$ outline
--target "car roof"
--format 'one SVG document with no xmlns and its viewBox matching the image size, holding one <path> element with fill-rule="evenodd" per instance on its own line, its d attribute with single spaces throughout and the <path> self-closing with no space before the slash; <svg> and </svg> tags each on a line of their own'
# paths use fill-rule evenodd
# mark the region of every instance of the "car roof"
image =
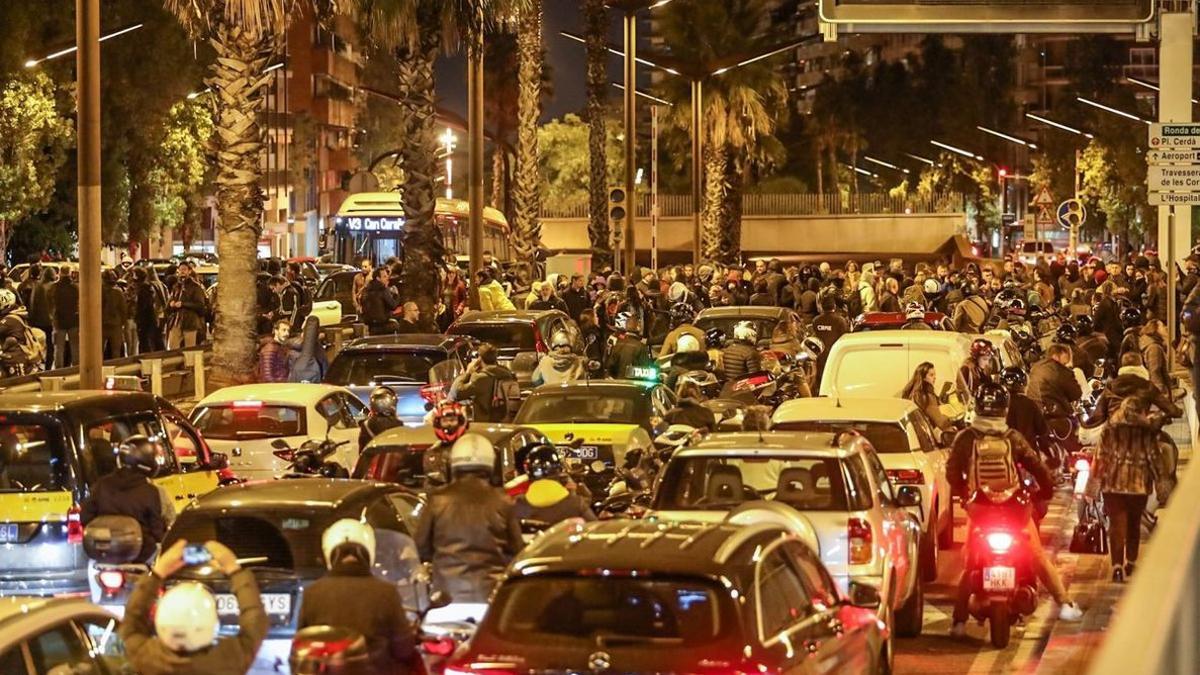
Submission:
<svg viewBox="0 0 1200 675">
<path fill-rule="evenodd" d="M 772 455 L 793 453 L 807 457 L 820 457 L 844 459 L 856 455 L 870 444 L 857 432 L 818 432 L 766 431 L 762 432 L 736 432 L 711 434 L 697 445 L 677 451 L 672 457 L 711 456 L 743 456 L 759 454 Z"/>
<path fill-rule="evenodd" d="M 254 481 L 223 487 L 205 494 L 188 507 L 187 511 L 259 508 L 273 509 L 294 507 L 335 510 L 346 502 L 361 500 L 381 491 L 394 489 L 394 484 L 344 479 L 303 478 Z"/>
<path fill-rule="evenodd" d="M 790 311 L 785 308 L 769 306 L 761 306 L 739 305 L 739 306 L 704 308 L 696 317 L 697 321 L 706 318 L 732 318 L 737 317 L 750 318 L 777 319 L 785 316 Z"/>
<path fill-rule="evenodd" d="M 844 334 L 834 343 L 834 349 L 841 345 L 851 345 L 859 343 L 877 343 L 883 341 L 889 341 L 907 344 L 932 345 L 939 345 L 961 343 L 969 346 L 970 340 L 966 335 L 953 331 L 944 331 L 908 330 L 896 329 L 894 330 L 879 330 Z"/>
<path fill-rule="evenodd" d="M 520 431 L 529 431 L 543 436 L 545 435 L 533 426 L 501 423 L 489 423 L 473 422 L 469 428 L 469 433 L 482 435 L 495 444 Z M 395 446 L 408 445 L 413 442 L 413 428 L 400 426 L 383 431 L 371 440 L 370 447 Z"/>
<path fill-rule="evenodd" d="M 0 393 L 0 410 L 35 412 L 66 409 L 76 407 L 93 407 L 100 406 L 112 409 L 113 413 L 132 409 L 139 410 L 155 407 L 155 396 L 146 392 L 96 390 L 78 390 L 73 391 L 13 393 Z"/>
<path fill-rule="evenodd" d="M 511 564 L 509 578 L 543 574 L 577 573 L 580 569 L 636 569 L 640 571 L 698 575 L 714 577 L 729 575 L 728 560 L 749 541 L 787 533 L 781 526 L 766 523 L 747 526 L 722 523 L 678 522 L 613 519 L 585 523 L 564 522 L 543 533 L 525 548 Z"/>
<path fill-rule="evenodd" d="M 916 405 L 910 400 L 899 398 L 853 398 L 811 397 L 807 398 L 788 400 L 779 405 L 772 417 L 772 423 L 805 420 L 842 421 L 897 422 L 917 409 Z"/>
<path fill-rule="evenodd" d="M 499 322 L 520 322 L 537 321 L 552 314 L 563 314 L 556 310 L 473 310 L 465 313 L 456 321 L 455 325 L 470 323 Z"/>
<path fill-rule="evenodd" d="M 585 379 L 553 385 L 544 385 L 533 390 L 532 394 L 551 393 L 565 390 L 570 391 L 596 391 L 597 393 L 634 390 L 648 393 L 658 382 L 651 380 L 610 379 L 598 380 Z"/>
<path fill-rule="evenodd" d="M 229 403 L 242 400 L 257 401 L 274 404 L 314 404 L 326 395 L 336 392 L 350 392 L 342 387 L 333 385 L 310 383 L 265 383 L 232 386 L 220 389 L 201 400 L 196 406 Z"/>
<path fill-rule="evenodd" d="M 440 349 L 446 351 L 463 342 L 470 339 L 465 336 L 454 335 L 405 333 L 366 337 L 353 340 L 344 347 L 342 351 L 353 350 L 369 350 L 376 351 L 401 350 L 405 349 L 427 351 Z"/>
</svg>

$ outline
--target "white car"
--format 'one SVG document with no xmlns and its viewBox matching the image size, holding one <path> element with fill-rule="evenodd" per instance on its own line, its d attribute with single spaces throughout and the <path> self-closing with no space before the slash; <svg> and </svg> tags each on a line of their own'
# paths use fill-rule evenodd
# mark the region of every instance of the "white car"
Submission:
<svg viewBox="0 0 1200 675">
<path fill-rule="evenodd" d="M 350 469 L 358 457 L 359 422 L 368 414 L 365 405 L 345 387 L 321 384 L 269 383 L 227 387 L 207 396 L 196 405 L 191 416 L 194 425 L 203 435 L 212 449 L 228 454 L 230 467 L 238 477 L 249 479 L 273 478 L 287 471 L 288 462 L 274 454 L 273 441 L 282 440 L 294 449 L 310 438 L 347 441 L 331 459 Z"/>
<path fill-rule="evenodd" d="M 981 337 L 988 340 L 1000 357 L 1001 368 L 1017 367 L 1026 370 L 1028 366 L 1025 362 L 1020 350 L 1013 339 L 1009 331 L 1000 329 L 994 329 L 986 332 Z"/>
<path fill-rule="evenodd" d="M 844 594 L 852 581 L 878 588 L 883 602 L 878 614 L 902 637 L 915 636 L 921 633 L 924 604 L 923 590 L 917 566 L 921 525 L 907 509 L 920 505 L 921 493 L 913 486 L 892 487 L 878 456 L 865 436 L 854 433 L 815 433 L 774 431 L 746 433 L 715 433 L 694 447 L 677 450 L 664 468 L 648 516 L 667 521 L 739 522 L 742 512 L 772 506 L 791 508 L 808 520 L 818 539 L 818 556 Z"/>
<path fill-rule="evenodd" d="M 952 494 L 946 475 L 946 463 L 949 453 L 940 435 L 912 401 L 901 399 L 847 399 L 840 402 L 827 398 L 806 398 L 786 401 L 777 408 L 772 419 L 772 430 L 830 432 L 851 428 L 869 439 L 884 468 L 892 487 L 914 485 L 921 493 L 921 505 L 909 509 L 922 523 L 920 562 L 923 580 L 936 580 L 939 548 L 949 548 L 953 542 Z"/>
</svg>

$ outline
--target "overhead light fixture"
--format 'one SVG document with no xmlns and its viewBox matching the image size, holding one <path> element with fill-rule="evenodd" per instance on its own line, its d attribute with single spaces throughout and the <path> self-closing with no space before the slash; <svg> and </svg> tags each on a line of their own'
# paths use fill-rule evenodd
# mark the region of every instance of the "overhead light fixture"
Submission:
<svg viewBox="0 0 1200 675">
<path fill-rule="evenodd" d="M 1112 107 L 1087 98 L 1077 96 L 1076 100 L 1087 105 L 1127 119 L 1149 125 L 1153 123 L 1138 116 Z"/>
<path fill-rule="evenodd" d="M 1025 117 L 1059 129 L 1065 131 L 1091 139 L 1095 138 L 1094 134 L 1089 133 L 1059 122 L 1031 113 L 1026 113 Z"/>
<path fill-rule="evenodd" d="M 977 129 L 989 134 L 1017 144 L 1018 144 L 1037 150 L 1037 144 L 1025 140 L 981 125 L 977 125 Z"/>
<path fill-rule="evenodd" d="M 979 161 L 983 161 L 983 157 L 964 149 L 948 144 L 940 142 L 936 140 L 931 140 L 930 143 L 935 146 L 968 158 Z"/>
<path fill-rule="evenodd" d="M 904 154 L 909 157 L 916 160 L 926 164 L 930 166 L 935 166 L 936 164 L 933 160 L 928 158 L 910 153 L 905 152 Z"/>
<path fill-rule="evenodd" d="M 49 61 L 76 52 L 78 45 L 60 50 L 38 59 L 31 59 L 26 61 L 24 65 L 27 68 L 32 68 L 43 62 Z M 144 23 L 139 23 L 102 36 L 97 40 L 101 43 L 113 38 L 126 34 L 144 27 Z"/>
<path fill-rule="evenodd" d="M 1127 76 L 1125 79 L 1129 83 L 1157 92 L 1161 91 L 1160 85 L 1136 78 Z M 1200 100 L 1192 97 L 1191 102 L 1194 104 L 1200 104 Z"/>
<path fill-rule="evenodd" d="M 896 165 L 873 157 L 864 155 L 863 160 L 906 174 L 911 172 L 907 169 L 903 168 Z"/>
</svg>

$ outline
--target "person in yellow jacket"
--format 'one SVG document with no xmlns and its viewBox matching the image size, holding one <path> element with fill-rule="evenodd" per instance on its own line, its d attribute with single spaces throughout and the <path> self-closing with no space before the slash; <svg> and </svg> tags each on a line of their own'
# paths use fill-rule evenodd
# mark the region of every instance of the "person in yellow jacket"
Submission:
<svg viewBox="0 0 1200 675">
<path fill-rule="evenodd" d="M 502 285 L 493 276 L 492 271 L 488 268 L 483 268 L 477 272 L 475 277 L 480 299 L 480 309 L 484 311 L 495 310 L 514 310 L 515 306 L 508 297 Z"/>
</svg>

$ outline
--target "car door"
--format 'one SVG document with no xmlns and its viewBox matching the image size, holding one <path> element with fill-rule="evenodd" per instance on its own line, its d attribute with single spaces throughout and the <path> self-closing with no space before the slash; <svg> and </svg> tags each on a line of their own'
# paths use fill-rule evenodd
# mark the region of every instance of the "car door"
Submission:
<svg viewBox="0 0 1200 675">
<path fill-rule="evenodd" d="M 13 671 L 5 669 L 4 674 L 27 672 L 38 675 L 48 675 L 62 673 L 69 673 L 77 675 L 108 675 L 94 659 L 90 652 L 90 643 L 73 622 L 65 621 L 44 629 L 35 635 L 28 637 L 18 649 L 23 653 L 28 671 L 17 669 Z M 9 656 L 11 652 L 0 657 L 0 665 L 6 666 L 10 663 L 16 666 L 16 659 Z"/>
<path fill-rule="evenodd" d="M 885 548 L 895 575 L 893 582 L 893 607 L 901 606 L 916 582 L 917 544 L 919 534 L 919 526 L 908 512 L 896 505 L 894 489 L 887 478 L 885 470 L 877 455 L 872 452 L 863 452 L 862 456 L 876 493 L 875 506 L 881 511 L 882 535 Z"/>
<path fill-rule="evenodd" d="M 220 478 L 218 471 L 210 465 L 212 454 L 197 431 L 186 421 L 180 413 L 173 409 L 160 409 L 160 421 L 163 431 L 164 444 L 172 453 L 180 470 L 175 475 L 175 487 L 168 489 L 177 505 L 185 505 L 218 487 Z"/>
<path fill-rule="evenodd" d="M 784 548 L 787 539 L 779 539 L 764 547 L 755 568 L 755 601 L 757 620 L 757 638 L 761 645 L 772 654 L 774 662 L 780 665 L 779 671 L 790 673 L 843 673 L 844 654 L 836 628 L 825 608 L 815 606 L 802 581 L 797 566 L 792 563 Z"/>
<path fill-rule="evenodd" d="M 867 629 L 863 626 L 846 626 L 841 620 L 841 597 L 835 582 L 812 550 L 798 541 L 788 540 L 782 547 L 796 569 L 814 606 L 825 613 L 829 627 L 836 636 L 841 646 L 840 665 L 843 670 L 838 672 L 855 673 L 869 673 L 872 665 L 872 652 Z"/>
<path fill-rule="evenodd" d="M 920 446 L 920 450 L 926 461 L 926 472 L 933 475 L 931 479 L 939 521 L 950 509 L 951 494 L 946 472 L 949 451 L 938 443 L 939 436 L 923 414 L 915 413 L 910 416 L 911 423 L 915 428 Z M 931 504 L 924 510 L 927 514 L 934 505 Z"/>
</svg>

